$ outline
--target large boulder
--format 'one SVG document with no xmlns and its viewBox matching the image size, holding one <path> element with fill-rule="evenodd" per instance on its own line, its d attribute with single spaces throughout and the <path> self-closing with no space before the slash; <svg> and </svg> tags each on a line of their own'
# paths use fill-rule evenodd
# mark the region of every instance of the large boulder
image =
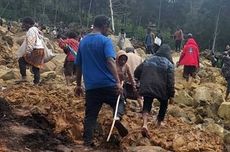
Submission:
<svg viewBox="0 0 230 152">
<path fill-rule="evenodd" d="M 41 69 L 41 73 L 47 72 L 50 71 L 55 71 L 56 67 L 56 65 L 54 63 L 50 61 L 51 62 L 47 62 L 44 66 L 45 67 Z"/>
<path fill-rule="evenodd" d="M 20 77 L 19 70 L 17 69 L 7 69 L 9 70 L 4 70 L 6 71 L 2 70 L 0 72 L 0 79 L 3 79 L 5 81 L 15 79 L 19 79 Z"/>
<path fill-rule="evenodd" d="M 141 57 L 144 59 L 146 58 L 146 54 L 144 50 L 141 48 L 137 48 L 136 50 L 135 48 L 135 53 L 136 53 Z"/>
<path fill-rule="evenodd" d="M 185 90 L 181 90 L 183 91 L 178 91 L 175 96 L 174 99 L 175 103 L 179 104 L 183 104 L 189 106 L 197 106 L 197 102 L 195 101 L 194 100 Z"/>
<path fill-rule="evenodd" d="M 202 87 L 199 87 L 195 89 L 195 93 L 193 97 L 194 97 L 194 100 L 200 103 L 201 102 L 211 102 L 212 100 L 211 92 L 210 89 L 204 86 L 200 86 Z"/>
<path fill-rule="evenodd" d="M 224 118 L 226 120 L 230 120 L 230 102 L 223 102 L 220 106 L 218 111 L 218 115 L 222 118 Z"/>
<path fill-rule="evenodd" d="M 63 66 L 66 56 L 65 54 L 58 54 L 50 61 L 53 63 L 57 66 L 59 65 Z"/>
<path fill-rule="evenodd" d="M 0 26 L 0 36 L 3 35 L 5 35 L 7 32 L 7 28 Z"/>
<path fill-rule="evenodd" d="M 48 71 L 50 72 L 45 72 L 41 74 L 41 77 L 47 80 L 54 79 L 56 78 L 56 72 L 54 71 Z"/>
<path fill-rule="evenodd" d="M 208 132 L 213 133 L 214 133 L 220 137 L 224 138 L 224 131 L 225 131 L 223 127 L 219 125 L 214 122 L 211 122 L 203 124 L 203 129 Z"/>
</svg>

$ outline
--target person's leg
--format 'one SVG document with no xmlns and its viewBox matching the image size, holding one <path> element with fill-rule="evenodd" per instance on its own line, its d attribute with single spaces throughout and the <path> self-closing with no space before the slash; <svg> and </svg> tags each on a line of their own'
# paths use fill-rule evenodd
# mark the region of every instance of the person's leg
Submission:
<svg viewBox="0 0 230 152">
<path fill-rule="evenodd" d="M 33 79 L 34 84 L 38 84 L 40 81 L 40 69 L 36 67 L 32 66 L 32 71 L 34 75 L 34 81 Z"/>
<path fill-rule="evenodd" d="M 179 53 L 181 50 L 182 40 L 178 40 L 178 41 Z"/>
<path fill-rule="evenodd" d="M 150 136 L 148 132 L 148 128 L 147 126 L 148 120 L 148 116 L 151 111 L 152 107 L 153 99 L 153 97 L 144 97 L 143 112 L 142 110 L 143 114 L 143 124 L 141 134 L 142 132 L 142 136 L 149 138 L 150 138 Z"/>
<path fill-rule="evenodd" d="M 186 66 L 184 66 L 183 73 L 183 77 L 187 80 L 185 81 L 189 81 L 188 67 Z"/>
<path fill-rule="evenodd" d="M 147 124 L 148 114 L 151 112 L 153 100 L 153 97 L 144 97 L 143 109 L 142 113 L 143 111 L 143 127 L 146 128 L 147 128 Z"/>
<path fill-rule="evenodd" d="M 227 88 L 225 98 L 226 102 L 228 97 L 229 96 L 230 90 L 230 79 L 227 79 Z"/>
<path fill-rule="evenodd" d="M 126 136 L 128 134 L 128 130 L 123 125 L 120 121 L 124 113 L 125 109 L 124 100 L 121 95 L 118 107 L 117 115 L 116 119 L 117 119 L 115 123 L 115 127 L 116 127 L 119 133 L 122 137 Z M 114 113 L 115 111 L 116 105 L 118 97 L 117 93 L 116 92 L 116 88 L 114 87 L 108 87 L 103 91 L 104 93 L 103 95 L 105 103 L 109 104 L 113 109 Z"/>
<path fill-rule="evenodd" d="M 84 131 L 83 135 L 84 143 L 86 146 L 91 146 L 93 138 L 93 136 L 94 128 L 95 128 L 98 115 L 99 112 L 102 106 L 102 103 L 100 97 L 101 97 L 100 90 L 98 89 L 94 89 L 96 90 L 92 90 L 86 91 L 86 103 L 84 123 Z"/>
<path fill-rule="evenodd" d="M 25 57 L 21 57 L 21 59 L 20 57 L 18 61 L 19 65 L 20 72 L 22 79 L 22 80 L 26 80 L 26 67 L 27 63 L 24 58 Z"/>
<path fill-rule="evenodd" d="M 178 49 L 178 40 L 176 40 L 175 43 L 175 50 L 177 53 Z"/>
<path fill-rule="evenodd" d="M 69 85 L 71 84 L 71 80 L 73 73 L 73 62 L 65 61 L 64 66 L 64 73 L 66 81 L 66 84 Z"/>
<path fill-rule="evenodd" d="M 148 45 L 146 48 L 146 54 L 150 54 L 150 47 Z"/>
<path fill-rule="evenodd" d="M 162 121 L 164 120 L 165 116 L 168 106 L 168 100 L 161 100 L 157 99 L 160 101 L 160 107 L 159 112 L 157 118 L 157 125 L 160 126 Z"/>
</svg>

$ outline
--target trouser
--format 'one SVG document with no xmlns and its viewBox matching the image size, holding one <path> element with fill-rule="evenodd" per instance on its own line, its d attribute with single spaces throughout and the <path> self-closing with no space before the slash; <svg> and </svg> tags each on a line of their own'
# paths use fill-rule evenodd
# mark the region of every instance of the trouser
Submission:
<svg viewBox="0 0 230 152">
<path fill-rule="evenodd" d="M 198 69 L 194 66 L 184 66 L 183 75 L 184 78 L 188 81 L 189 80 L 189 76 L 192 76 L 194 79 L 196 75 L 196 70 Z"/>
<path fill-rule="evenodd" d="M 153 47 L 153 45 L 149 45 L 151 46 L 147 46 L 146 51 L 147 54 L 154 54 Z"/>
<path fill-rule="evenodd" d="M 168 100 L 164 100 L 158 99 L 158 100 L 160 103 L 160 107 L 157 118 L 158 121 L 163 121 L 167 110 L 168 104 Z M 144 96 L 143 112 L 144 113 L 150 113 L 152 108 L 152 105 L 154 97 L 148 97 Z"/>
<path fill-rule="evenodd" d="M 227 92 L 230 93 L 230 78 L 226 78 L 227 84 Z"/>
<path fill-rule="evenodd" d="M 29 65 L 25 60 L 24 56 L 23 58 L 22 56 L 21 59 L 20 57 L 18 61 L 19 65 L 20 73 L 22 77 L 26 77 L 26 66 Z M 40 80 L 40 69 L 34 66 L 32 66 L 32 71 L 34 75 L 34 82 L 33 80 L 34 84 L 38 84 Z"/>
<path fill-rule="evenodd" d="M 159 46 L 156 44 L 154 44 L 153 49 L 154 54 L 157 52 L 160 47 L 161 46 Z"/>
<path fill-rule="evenodd" d="M 95 129 L 97 118 L 103 103 L 109 104 L 113 109 L 115 112 L 116 103 L 118 96 L 116 90 L 117 89 L 113 86 L 114 87 L 107 87 L 89 90 L 86 91 L 86 105 L 84 123 L 84 135 L 83 133 L 84 143 L 87 145 L 92 143 L 94 129 Z M 117 115 L 120 119 L 124 113 L 125 108 L 124 101 L 121 99 L 119 103 L 118 111 Z"/>
<path fill-rule="evenodd" d="M 176 51 L 180 51 L 181 50 L 181 46 L 182 40 L 176 40 L 175 43 L 175 47 Z"/>
</svg>

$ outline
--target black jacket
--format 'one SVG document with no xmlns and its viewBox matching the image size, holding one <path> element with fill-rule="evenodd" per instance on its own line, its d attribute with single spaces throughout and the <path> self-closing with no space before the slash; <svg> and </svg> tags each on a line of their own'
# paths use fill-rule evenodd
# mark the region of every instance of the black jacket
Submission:
<svg viewBox="0 0 230 152">
<path fill-rule="evenodd" d="M 230 57 L 226 55 L 226 56 L 223 57 L 223 65 L 221 70 L 223 75 L 225 78 L 226 79 L 230 79 Z"/>
<path fill-rule="evenodd" d="M 158 53 L 155 54 L 157 55 L 152 56 L 148 59 L 145 60 L 142 64 L 137 67 L 134 73 L 135 77 L 139 80 L 140 80 L 140 95 L 145 96 L 153 97 L 157 98 L 161 100 L 167 100 L 171 97 L 174 97 L 175 92 L 174 87 L 174 66 L 171 59 L 170 50 L 165 50 L 159 49 Z M 169 51 L 168 54 L 165 52 Z M 165 48 L 165 46 L 162 47 Z"/>
</svg>

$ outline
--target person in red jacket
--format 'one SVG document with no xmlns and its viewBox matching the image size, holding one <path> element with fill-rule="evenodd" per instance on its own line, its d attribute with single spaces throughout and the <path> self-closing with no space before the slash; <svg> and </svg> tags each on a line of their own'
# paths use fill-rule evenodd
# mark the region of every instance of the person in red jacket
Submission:
<svg viewBox="0 0 230 152">
<path fill-rule="evenodd" d="M 188 34 L 188 39 L 185 45 L 184 44 L 183 52 L 182 52 L 179 60 L 177 64 L 177 67 L 181 65 L 184 65 L 183 77 L 188 81 L 189 80 L 189 76 L 193 76 L 191 77 L 195 78 L 196 72 L 199 67 L 199 48 L 195 40 L 192 35 L 193 34 Z"/>
<path fill-rule="evenodd" d="M 69 86 L 72 78 L 75 74 L 75 68 L 74 64 L 75 58 L 74 54 L 70 51 L 68 46 L 70 46 L 76 53 L 78 50 L 79 42 L 77 40 L 77 34 L 73 32 L 69 32 L 68 34 L 67 32 L 67 36 L 68 38 L 64 40 L 60 40 L 59 43 L 60 48 L 62 48 L 64 52 L 67 56 L 66 56 L 64 64 L 64 72 L 67 86 L 68 84 Z"/>
</svg>

